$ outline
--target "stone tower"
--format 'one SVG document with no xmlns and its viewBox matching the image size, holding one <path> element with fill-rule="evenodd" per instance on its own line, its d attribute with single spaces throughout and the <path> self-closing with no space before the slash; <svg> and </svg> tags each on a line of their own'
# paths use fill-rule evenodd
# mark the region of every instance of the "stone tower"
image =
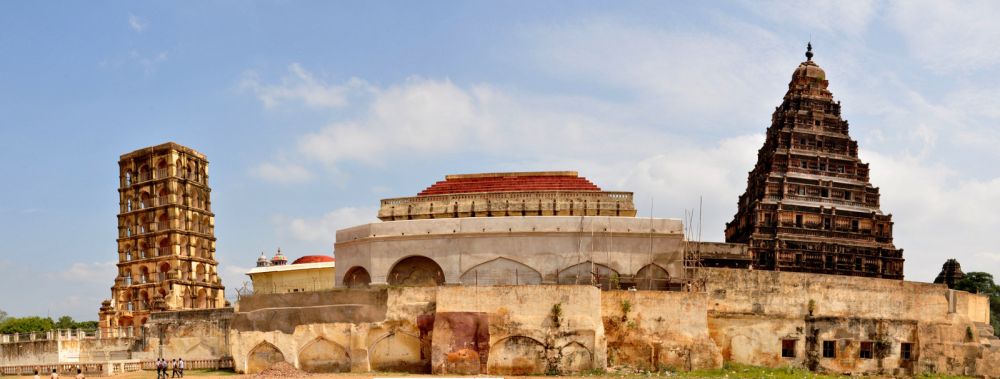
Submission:
<svg viewBox="0 0 1000 379">
<path fill-rule="evenodd" d="M 748 243 L 755 268 L 771 270 L 793 271 L 903 279 L 903 251 L 893 246 L 891 216 L 880 211 L 879 189 L 869 183 L 869 166 L 858 159 L 858 144 L 848 135 L 848 124 L 841 116 L 841 102 L 833 100 L 824 71 L 814 62 L 810 43 L 806 55 L 807 59 L 794 72 L 783 102 L 775 110 L 756 164 L 749 174 L 746 192 L 739 197 L 737 214 L 726 226 L 726 242 Z"/>
<path fill-rule="evenodd" d="M 118 261 L 118 274 L 112 288 L 112 299 L 104 302 L 100 311 L 100 327 L 106 336 L 126 336 L 136 332 L 145 322 L 152 311 L 187 309 L 217 308 L 225 306 L 224 289 L 218 276 L 215 254 L 214 215 L 211 211 L 210 191 L 207 172 L 208 162 L 203 154 L 175 143 L 167 143 L 130 152 L 120 157 L 119 170 Z"/>
</svg>

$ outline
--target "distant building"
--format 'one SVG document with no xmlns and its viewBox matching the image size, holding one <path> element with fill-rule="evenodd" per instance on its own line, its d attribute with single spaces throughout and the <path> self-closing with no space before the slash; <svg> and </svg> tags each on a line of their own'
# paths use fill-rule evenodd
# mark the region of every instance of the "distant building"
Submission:
<svg viewBox="0 0 1000 379">
<path fill-rule="evenodd" d="M 307 255 L 295 260 L 290 264 L 286 264 L 287 260 L 280 250 L 274 256 L 269 262 L 263 254 L 257 261 L 257 266 L 246 273 L 251 279 L 255 294 L 265 294 L 299 292 L 327 290 L 334 288 L 335 268 L 335 259 L 329 256 L 321 255 Z"/>
<path fill-rule="evenodd" d="M 869 182 L 869 166 L 858 159 L 858 144 L 848 133 L 848 122 L 842 118 L 840 102 L 833 100 L 824 71 L 812 59 L 810 45 L 805 60 L 796 68 L 783 101 L 775 110 L 755 167 L 749 174 L 746 192 L 739 197 L 737 214 L 726 226 L 726 242 L 748 244 L 755 268 L 780 271 L 793 271 L 899 279 L 903 279 L 903 251 L 894 247 L 892 237 L 893 227 L 892 216 L 881 212 L 879 190 Z"/>
<path fill-rule="evenodd" d="M 214 215 L 211 210 L 210 191 L 207 172 L 208 162 L 204 154 L 172 142 L 137 150 L 121 156 L 119 162 L 118 265 L 118 274 L 112 287 L 112 298 L 103 302 L 100 312 L 100 329 L 106 337 L 135 334 L 135 327 L 143 326 L 152 311 L 191 309 L 219 308 L 225 306 L 224 288 L 218 275 L 215 254 Z"/>
<path fill-rule="evenodd" d="M 956 259 L 948 259 L 943 265 L 941 271 L 934 280 L 934 283 L 941 284 L 946 284 L 950 288 L 954 288 L 955 284 L 964 279 L 965 275 L 959 263 Z"/>
</svg>

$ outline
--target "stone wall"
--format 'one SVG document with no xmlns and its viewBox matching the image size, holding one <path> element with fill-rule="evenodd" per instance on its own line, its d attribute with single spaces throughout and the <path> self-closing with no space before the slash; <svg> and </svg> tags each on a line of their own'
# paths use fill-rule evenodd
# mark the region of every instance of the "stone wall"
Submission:
<svg viewBox="0 0 1000 379">
<path fill-rule="evenodd" d="M 590 284 L 591 260 L 605 282 L 613 275 L 621 276 L 623 282 L 647 268 L 660 286 L 665 288 L 667 278 L 674 283 L 683 283 L 683 254 L 684 244 L 681 221 L 671 219 L 642 219 L 630 217 L 588 216 L 584 217 L 540 216 L 411 220 L 371 223 L 337 231 L 337 286 L 346 286 L 345 279 L 360 271 L 375 285 L 391 284 L 394 277 L 393 270 L 404 259 L 422 256 L 436 265 L 442 276 L 438 282 L 444 284 L 488 285 L 525 284 Z"/>
<path fill-rule="evenodd" d="M 988 299 L 984 296 L 950 290 L 943 285 L 857 277 L 781 272 L 722 269 L 703 269 L 701 273 L 708 295 L 708 325 L 711 336 L 719 346 L 725 361 L 771 367 L 798 366 L 840 373 L 918 374 L 925 372 L 956 374 L 985 373 L 1000 364 L 988 364 L 995 349 L 971 335 L 988 320 Z M 832 343 L 833 354 L 824 355 L 824 342 Z M 903 344 L 910 344 L 910 360 L 903 356 Z M 861 354 L 867 345 L 871 354 Z"/>
<path fill-rule="evenodd" d="M 626 366 L 652 370 L 668 369 L 685 371 L 695 369 L 706 369 L 722 367 L 722 357 L 716 343 L 709 338 L 706 296 L 702 293 L 651 291 L 603 291 L 601 295 L 601 314 L 607 339 L 608 361 L 610 366 Z"/>
<path fill-rule="evenodd" d="M 138 359 L 153 359 L 161 357 L 169 359 L 182 358 L 188 361 L 207 359 L 216 359 L 230 356 L 229 330 L 233 316 L 233 308 L 208 309 L 160 312 L 153 313 L 144 328 L 145 337 L 141 342 L 142 352 L 132 354 Z"/>
</svg>

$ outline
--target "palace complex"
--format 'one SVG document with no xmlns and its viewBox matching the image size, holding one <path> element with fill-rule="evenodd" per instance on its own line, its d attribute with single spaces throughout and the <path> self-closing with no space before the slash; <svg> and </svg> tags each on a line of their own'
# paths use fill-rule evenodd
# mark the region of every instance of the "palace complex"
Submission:
<svg viewBox="0 0 1000 379">
<path fill-rule="evenodd" d="M 119 159 L 118 274 L 112 287 L 112 298 L 101 305 L 100 316 L 101 333 L 106 336 L 131 335 L 136 327 L 142 327 L 152 311 L 217 308 L 225 306 L 224 288 L 218 276 L 215 254 L 214 219 L 211 206 L 206 157 L 195 150 L 173 143 L 166 143 L 125 154 Z"/>
<path fill-rule="evenodd" d="M 775 367 L 803 367 L 823 373 L 913 376 L 928 373 L 1000 377 L 1000 343 L 990 325 L 989 297 L 948 288 L 963 275 L 956 261 L 945 263 L 937 284 L 903 281 L 903 253 L 893 245 L 891 216 L 880 211 L 879 190 L 869 182 L 869 166 L 858 159 L 858 148 L 810 50 L 796 69 L 782 104 L 777 108 L 733 221 L 726 225 L 726 243 L 692 241 L 680 219 L 637 217 L 632 192 L 608 191 L 573 171 L 517 172 L 449 175 L 413 196 L 381 199 L 378 221 L 337 230 L 332 255 L 314 254 L 290 261 L 279 251 L 269 260 L 263 253 L 249 272 L 254 289 L 242 288 L 232 308 L 226 303 L 216 269 L 215 243 L 205 155 L 171 142 L 125 154 L 120 159 L 119 271 L 109 300 L 102 305 L 99 335 L 0 336 L 0 374 L 25 374 L 38 367 L 66 370 L 77 364 L 94 373 L 110 374 L 150 367 L 152 359 L 181 357 L 192 364 L 256 374 L 283 362 L 308 372 L 392 372 L 487 375 L 570 374 L 613 368 L 680 371 L 721 368 L 726 363 Z"/>
<path fill-rule="evenodd" d="M 892 238 L 893 226 L 891 216 L 880 211 L 879 190 L 869 182 L 869 166 L 858 159 L 858 143 L 850 138 L 848 122 L 842 118 L 840 101 L 833 101 L 825 72 L 813 61 L 810 44 L 806 54 L 807 59 L 794 72 L 782 104 L 775 109 L 764 145 L 758 152 L 758 162 L 749 174 L 746 192 L 739 197 L 737 214 L 726 226 L 726 242 L 748 244 L 755 268 L 782 271 L 792 271 L 903 279 L 903 251 L 894 247 Z"/>
</svg>

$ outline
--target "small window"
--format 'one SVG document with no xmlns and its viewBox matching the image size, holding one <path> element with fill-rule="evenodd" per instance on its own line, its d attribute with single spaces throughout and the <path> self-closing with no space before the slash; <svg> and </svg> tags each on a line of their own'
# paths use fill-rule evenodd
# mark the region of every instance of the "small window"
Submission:
<svg viewBox="0 0 1000 379">
<path fill-rule="evenodd" d="M 900 356 L 901 360 L 907 361 L 912 360 L 912 345 L 913 344 L 905 342 L 901 344 L 901 351 Z"/>
<path fill-rule="evenodd" d="M 829 189 L 827 188 L 822 188 L 821 191 L 821 196 L 824 197 L 829 197 Z"/>
<path fill-rule="evenodd" d="M 800 162 L 801 164 L 801 168 L 808 168 L 808 165 L 806 161 L 802 161 Z"/>
<path fill-rule="evenodd" d="M 819 170 L 821 171 L 825 171 L 826 169 L 826 164 L 824 163 L 820 163 L 819 166 Z"/>
<path fill-rule="evenodd" d="M 823 341 L 822 349 L 823 358 L 835 358 L 836 354 L 835 355 L 836 347 L 835 349 L 836 343 L 835 341 Z"/>
<path fill-rule="evenodd" d="M 848 191 L 844 191 L 844 199 L 850 201 L 852 197 L 852 192 Z"/>
<path fill-rule="evenodd" d="M 795 358 L 795 350 L 796 340 L 790 339 L 784 339 L 781 341 L 782 347 L 782 352 L 781 350 L 782 357 L 791 358 Z"/>
<path fill-rule="evenodd" d="M 860 346 L 859 357 L 862 359 L 872 359 L 873 355 L 873 342 L 867 341 L 862 341 Z"/>
<path fill-rule="evenodd" d="M 803 225 L 803 217 L 801 214 L 797 214 L 795 217 L 795 223 L 796 227 L 802 227 Z"/>
<path fill-rule="evenodd" d="M 851 224 L 852 231 L 857 232 L 859 228 L 859 224 L 858 220 L 853 220 L 852 219 Z"/>
<path fill-rule="evenodd" d="M 824 229 L 828 229 L 827 230 L 831 229 L 831 224 L 832 226 L 831 219 L 832 218 L 826 217 L 824 219 Z"/>
<path fill-rule="evenodd" d="M 814 123 L 816 126 L 820 126 L 821 124 L 820 120 L 815 120 Z"/>
</svg>

